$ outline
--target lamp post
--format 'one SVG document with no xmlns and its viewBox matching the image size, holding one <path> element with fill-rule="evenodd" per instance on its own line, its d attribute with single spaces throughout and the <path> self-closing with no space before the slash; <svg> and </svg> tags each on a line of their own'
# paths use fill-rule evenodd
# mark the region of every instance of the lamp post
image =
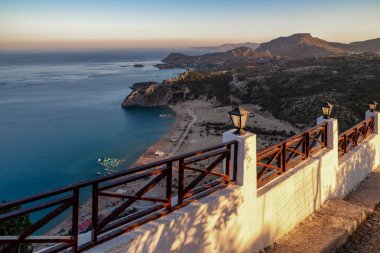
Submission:
<svg viewBox="0 0 380 253">
<path fill-rule="evenodd" d="M 377 102 L 373 101 L 375 100 L 370 100 L 368 104 L 370 111 L 370 112 L 374 112 L 375 111 L 377 106 Z"/>
<path fill-rule="evenodd" d="M 326 102 L 321 106 L 322 112 L 322 113 L 325 119 L 329 119 L 331 114 L 331 112 L 333 105 L 327 102 Z"/>
<path fill-rule="evenodd" d="M 244 129 L 246 126 L 248 116 L 249 112 L 243 108 L 241 108 L 240 106 L 236 106 L 229 114 L 234 127 L 236 128 L 236 132 L 235 130 L 234 134 L 241 136 L 247 133 L 244 131 Z"/>
</svg>

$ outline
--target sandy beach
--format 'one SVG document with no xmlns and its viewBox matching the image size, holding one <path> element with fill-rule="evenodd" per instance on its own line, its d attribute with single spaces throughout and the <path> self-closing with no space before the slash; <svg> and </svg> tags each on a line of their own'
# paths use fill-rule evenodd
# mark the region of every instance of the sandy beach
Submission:
<svg viewBox="0 0 380 253">
<path fill-rule="evenodd" d="M 213 126 L 223 125 L 228 129 L 232 129 L 228 113 L 232 109 L 231 106 L 218 107 L 209 102 L 202 100 L 197 100 L 169 106 L 173 111 L 173 117 L 176 117 L 175 121 L 169 132 L 156 143 L 147 149 L 145 153 L 136 160 L 132 167 L 151 163 L 159 160 L 221 143 L 222 141 L 221 131 L 216 131 Z M 302 130 L 275 118 L 269 113 L 263 110 L 258 105 L 241 105 L 246 109 L 251 112 L 247 125 L 256 127 L 262 131 L 272 133 L 271 135 L 259 134 L 257 136 L 258 150 L 274 144 L 286 137 L 281 131 L 297 133 Z M 124 201 L 116 198 L 100 198 L 99 203 L 99 214 L 104 217 Z M 91 224 L 91 198 L 80 207 L 80 223 L 86 224 Z M 70 217 L 48 232 L 49 235 L 67 234 L 71 227 L 71 220 Z M 144 186 L 143 180 L 115 188 L 114 191 L 128 191 L 132 194 Z M 164 194 L 165 184 L 159 184 L 148 195 L 158 197 Z M 146 208 L 146 203 L 138 202 L 128 209 L 133 211 Z M 162 152 L 160 157 L 154 154 L 158 151 Z M 278 135 L 274 133 L 282 133 Z"/>
</svg>

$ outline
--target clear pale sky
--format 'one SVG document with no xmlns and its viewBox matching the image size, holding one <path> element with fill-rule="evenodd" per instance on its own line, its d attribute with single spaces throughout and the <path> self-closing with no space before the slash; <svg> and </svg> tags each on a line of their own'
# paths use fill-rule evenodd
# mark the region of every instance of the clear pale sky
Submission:
<svg viewBox="0 0 380 253">
<path fill-rule="evenodd" d="M 301 32 L 307 32 L 317 37 L 331 41 L 350 42 L 380 37 L 380 0 L 249 0 L 102 0 L 0 0 L 0 50 L 68 48 L 170 47 L 202 46 L 223 44 L 229 42 L 264 42 L 280 36 L 285 36 Z"/>
</svg>

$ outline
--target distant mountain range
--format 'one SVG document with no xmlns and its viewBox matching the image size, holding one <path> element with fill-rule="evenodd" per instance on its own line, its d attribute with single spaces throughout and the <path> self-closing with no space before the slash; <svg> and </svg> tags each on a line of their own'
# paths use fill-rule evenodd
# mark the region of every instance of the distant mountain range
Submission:
<svg viewBox="0 0 380 253">
<path fill-rule="evenodd" d="M 340 48 L 343 50 L 357 52 L 380 52 L 380 38 L 378 38 L 376 39 L 367 40 L 365 41 L 355 42 L 348 44 L 333 42 L 332 42 L 329 44 L 335 47 Z"/>
<path fill-rule="evenodd" d="M 229 44 L 224 44 L 219 46 L 201 47 L 193 47 L 193 49 L 194 49 L 213 50 L 214 51 L 220 52 L 224 52 L 232 50 L 236 48 L 243 47 L 245 47 L 250 48 L 254 50 L 258 47 L 259 47 L 260 43 L 246 42 L 245 43 Z"/>
<path fill-rule="evenodd" d="M 299 33 L 286 37 L 280 37 L 265 43 L 263 43 L 255 50 L 260 52 L 267 51 L 276 56 L 284 56 L 300 58 L 319 56 L 324 56 L 350 53 L 355 52 L 355 53 L 372 52 L 380 52 L 380 38 L 359 42 L 355 42 L 348 44 L 333 42 L 329 42 L 312 36 L 308 33 Z"/>
<path fill-rule="evenodd" d="M 180 53 L 172 53 L 161 61 L 165 63 L 178 66 L 183 65 L 205 64 L 210 63 L 214 64 L 223 63 L 227 61 L 241 60 L 245 58 L 247 59 L 252 58 L 260 58 L 271 57 L 270 53 L 266 52 L 262 52 L 256 51 L 248 47 L 240 47 L 224 52 L 219 52 L 206 54 L 198 56 L 190 56 Z"/>
<path fill-rule="evenodd" d="M 331 42 L 315 37 L 308 33 L 298 33 L 290 36 L 277 38 L 262 44 L 248 42 L 237 44 L 225 44 L 214 48 L 216 53 L 210 53 L 198 56 L 193 56 L 177 53 L 172 53 L 162 60 L 165 64 L 160 64 L 162 68 L 178 66 L 185 67 L 196 67 L 202 65 L 212 64 L 221 65 L 221 64 L 247 61 L 252 60 L 272 59 L 276 57 L 305 58 L 320 56 L 346 55 L 354 53 L 362 53 L 366 52 L 375 53 L 380 53 L 380 38 L 346 44 L 337 42 Z M 209 47 L 206 49 L 211 49 L 214 47 Z"/>
</svg>

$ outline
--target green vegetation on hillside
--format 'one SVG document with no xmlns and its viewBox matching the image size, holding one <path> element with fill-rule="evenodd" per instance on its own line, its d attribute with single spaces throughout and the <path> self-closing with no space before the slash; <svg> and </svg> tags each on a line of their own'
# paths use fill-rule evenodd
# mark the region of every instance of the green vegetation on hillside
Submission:
<svg viewBox="0 0 380 253">
<path fill-rule="evenodd" d="M 10 219 L 2 222 L 0 222 L 0 235 L 4 236 L 11 235 L 18 235 L 20 234 L 32 225 L 31 221 L 30 220 L 29 215 L 25 215 L 20 217 Z M 19 244 L 17 245 L 12 247 L 10 251 L 12 253 L 16 253 L 20 252 L 25 253 L 29 253 L 33 252 L 33 246 L 29 244 Z M 0 210 L 0 215 L 3 214 L 20 209 L 20 207 L 16 207 L 12 208 L 3 210 Z M 0 251 L 2 247 L 0 244 Z"/>
<path fill-rule="evenodd" d="M 173 102 L 179 102 L 185 100 L 197 99 L 205 95 L 207 99 L 211 99 L 215 97 L 218 102 L 222 105 L 226 105 L 230 103 L 229 99 L 229 95 L 233 94 L 233 87 L 231 87 L 229 83 L 231 82 L 232 78 L 231 73 L 225 73 L 205 75 L 197 72 L 196 71 L 192 71 L 191 77 L 187 77 L 186 79 L 175 82 L 171 84 L 171 88 L 173 92 Z"/>
<path fill-rule="evenodd" d="M 310 125 L 314 125 L 317 117 L 321 115 L 320 108 L 321 104 L 327 101 L 335 105 L 331 115 L 339 120 L 340 130 L 344 130 L 354 125 L 364 119 L 364 112 L 368 109 L 367 104 L 370 99 L 380 101 L 380 57 L 372 55 L 354 55 L 356 56 L 321 58 L 315 58 L 303 60 L 292 60 L 284 61 L 277 65 L 268 67 L 268 65 L 257 68 L 253 70 L 240 70 L 252 80 L 248 83 L 248 94 L 243 97 L 245 103 L 251 103 L 260 104 L 266 110 L 270 111 L 276 117 L 294 123 L 298 123 Z M 260 74 L 261 78 L 257 78 Z"/>
</svg>

